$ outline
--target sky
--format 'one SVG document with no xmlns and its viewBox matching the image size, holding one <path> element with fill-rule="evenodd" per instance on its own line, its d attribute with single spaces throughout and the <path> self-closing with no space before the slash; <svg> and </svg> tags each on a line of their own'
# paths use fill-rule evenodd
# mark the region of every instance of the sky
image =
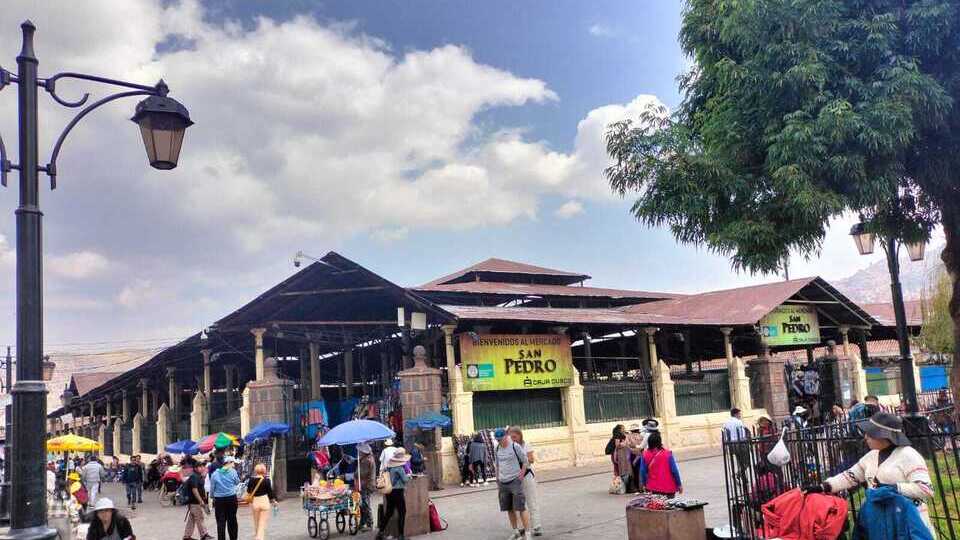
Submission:
<svg viewBox="0 0 960 540">
<path fill-rule="evenodd" d="M 291 260 L 298 249 L 318 257 L 332 249 L 401 285 L 415 285 L 493 256 L 590 274 L 592 285 L 683 292 L 713 290 L 779 279 L 733 272 L 727 259 L 698 247 L 678 245 L 667 231 L 642 227 L 629 214 L 630 202 L 613 195 L 601 175 L 608 162 L 602 140 L 606 126 L 658 103 L 673 108 L 681 101 L 675 78 L 692 65 L 679 48 L 680 3 L 675 0 L 617 1 L 315 1 L 139 0 L 42 3 L 29 0 L 6 0 L 0 18 L 0 66 L 15 70 L 20 21 L 34 21 L 41 77 L 74 70 L 149 84 L 163 78 L 197 123 L 187 131 L 178 169 L 160 172 L 149 168 L 136 126 L 129 122 L 136 101 L 113 102 L 84 119 L 62 147 L 57 190 L 40 187 L 44 222 L 46 344 L 52 350 L 99 343 L 103 348 L 160 343 L 181 338 L 220 318 L 296 271 Z M 14 342 L 16 179 L 0 197 L 0 286 L 0 340 Z M 792 259 L 791 274 L 843 278 L 877 259 L 857 255 L 847 234 L 852 217 L 833 224 L 819 257 Z M 72 112 L 40 92 L 42 163 Z M 16 156 L 16 87 L 0 90 L 0 131 L 9 152 Z M 101 96 L 109 89 L 63 80 L 56 89 L 64 97 Z"/>
</svg>

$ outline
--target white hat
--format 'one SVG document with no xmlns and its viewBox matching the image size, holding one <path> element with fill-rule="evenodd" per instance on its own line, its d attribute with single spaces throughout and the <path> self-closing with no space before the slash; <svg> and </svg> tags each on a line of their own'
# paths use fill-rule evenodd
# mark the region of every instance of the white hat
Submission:
<svg viewBox="0 0 960 540">
<path fill-rule="evenodd" d="M 799 405 L 797 405 L 794 410 L 792 414 L 797 415 L 803 414 L 807 412 L 807 409 Z"/>
<path fill-rule="evenodd" d="M 395 445 L 394 444 L 394 442 L 392 438 L 388 438 L 384 440 L 384 446 L 388 446 L 387 447 Z"/>
<path fill-rule="evenodd" d="M 115 506 L 111 499 L 107 498 L 99 498 L 91 510 L 93 512 L 105 510 L 115 509 Z"/>
<path fill-rule="evenodd" d="M 228 456 L 230 455 L 224 457 L 224 465 L 231 464 L 236 462 L 236 458 L 233 456 Z"/>
</svg>

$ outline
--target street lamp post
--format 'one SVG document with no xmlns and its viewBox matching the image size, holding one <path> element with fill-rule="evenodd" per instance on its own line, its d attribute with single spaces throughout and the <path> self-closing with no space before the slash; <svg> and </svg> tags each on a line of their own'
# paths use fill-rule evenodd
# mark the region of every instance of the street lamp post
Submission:
<svg viewBox="0 0 960 540">
<path fill-rule="evenodd" d="M 5 186 L 9 170 L 18 170 L 20 202 L 16 214 L 16 248 L 17 358 L 16 381 L 12 387 L 12 450 L 7 462 L 11 468 L 10 527 L 6 537 L 20 539 L 52 539 L 58 533 L 47 526 L 45 483 L 46 386 L 43 381 L 42 270 L 42 213 L 39 208 L 39 172 L 49 175 L 52 190 L 56 187 L 56 162 L 66 137 L 79 121 L 96 108 L 120 98 L 147 96 L 138 106 L 132 120 L 139 125 L 151 166 L 163 170 L 176 167 L 185 129 L 192 124 L 185 108 L 167 95 L 168 89 L 162 80 L 153 87 L 79 73 L 63 72 L 44 79 L 38 76 L 38 62 L 34 49 L 33 38 L 36 28 L 29 20 L 22 24 L 22 47 L 17 59 L 17 75 L 0 68 L 0 90 L 12 83 L 18 84 L 19 142 L 19 162 L 15 165 L 8 160 L 4 146 L 0 138 L 0 183 Z M 70 108 L 83 108 L 66 126 L 54 145 L 49 163 L 40 165 L 38 142 L 38 88 L 43 88 L 57 104 Z M 86 105 L 90 94 L 73 101 L 66 100 L 57 94 L 57 82 L 62 79 L 78 79 L 127 89 Z"/>
<path fill-rule="evenodd" d="M 888 268 L 891 279 L 891 289 L 900 359 L 901 385 L 905 408 L 908 417 L 915 417 L 919 412 L 916 383 L 914 376 L 914 362 L 912 357 L 900 275 L 899 250 L 901 243 L 894 235 L 887 235 L 881 243 L 886 255 Z M 869 231 L 864 223 L 856 223 L 850 232 L 861 255 L 873 254 L 874 248 L 875 234 Z M 911 261 L 923 260 L 925 242 L 920 241 L 903 245 L 906 245 Z"/>
</svg>

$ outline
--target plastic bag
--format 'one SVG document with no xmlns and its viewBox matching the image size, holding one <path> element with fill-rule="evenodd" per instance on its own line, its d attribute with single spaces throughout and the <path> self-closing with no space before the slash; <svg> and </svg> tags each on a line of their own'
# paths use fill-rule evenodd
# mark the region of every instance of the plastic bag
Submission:
<svg viewBox="0 0 960 540">
<path fill-rule="evenodd" d="M 625 493 L 625 486 L 619 476 L 614 476 L 611 482 L 608 492 L 611 494 L 617 494 L 621 495 Z"/>
<path fill-rule="evenodd" d="M 791 456 L 784 441 L 784 436 L 788 428 L 783 428 L 780 439 L 771 451 L 767 454 L 767 460 L 771 463 L 778 466 L 782 466 L 790 462 Z"/>
</svg>

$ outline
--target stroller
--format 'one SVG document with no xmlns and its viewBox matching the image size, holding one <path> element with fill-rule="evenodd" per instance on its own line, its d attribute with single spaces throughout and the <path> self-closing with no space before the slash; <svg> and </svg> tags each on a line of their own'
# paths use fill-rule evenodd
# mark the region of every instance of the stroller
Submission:
<svg viewBox="0 0 960 540">
<path fill-rule="evenodd" d="M 177 470 L 168 470 L 160 480 L 160 487 L 158 493 L 160 505 L 166 507 L 177 505 L 177 492 L 182 483 L 181 476 L 178 468 Z"/>
</svg>

